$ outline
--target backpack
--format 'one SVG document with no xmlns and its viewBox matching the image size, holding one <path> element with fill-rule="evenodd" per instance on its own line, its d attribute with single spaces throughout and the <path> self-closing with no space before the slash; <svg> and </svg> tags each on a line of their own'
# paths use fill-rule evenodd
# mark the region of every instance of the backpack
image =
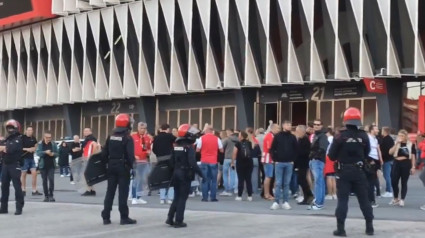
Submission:
<svg viewBox="0 0 425 238">
<path fill-rule="evenodd" d="M 245 142 L 241 142 L 241 151 L 242 159 L 251 159 L 251 154 L 252 150 L 251 143 L 247 142 L 249 141 L 243 141 Z"/>
</svg>

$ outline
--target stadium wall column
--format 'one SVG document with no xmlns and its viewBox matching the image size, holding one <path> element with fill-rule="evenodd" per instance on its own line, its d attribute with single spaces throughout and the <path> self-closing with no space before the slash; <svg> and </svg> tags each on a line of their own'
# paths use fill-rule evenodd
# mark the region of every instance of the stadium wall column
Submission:
<svg viewBox="0 0 425 238">
<path fill-rule="evenodd" d="M 402 101 L 402 92 L 403 84 L 402 80 L 396 79 L 386 79 L 387 90 L 387 94 L 377 94 L 376 99 L 377 97 L 377 103 L 379 116 L 378 118 L 380 127 L 387 126 L 398 130 L 401 126 Z"/>
<path fill-rule="evenodd" d="M 235 90 L 235 99 L 237 111 L 237 127 L 241 130 L 245 129 L 247 127 L 253 127 L 254 125 L 254 104 L 256 101 L 256 93 L 257 89 L 242 89 L 238 90 Z"/>
<path fill-rule="evenodd" d="M 141 97 L 136 99 L 137 113 L 138 111 L 139 117 L 139 121 L 142 121 L 147 123 L 148 131 L 154 134 L 155 134 L 156 124 L 155 126 L 156 118 L 156 102 L 155 97 Z M 137 124 L 139 122 L 136 122 L 136 126 Z"/>
<path fill-rule="evenodd" d="M 63 112 L 65 123 L 66 134 L 63 136 L 71 137 L 74 135 L 78 135 L 82 134 L 80 133 L 82 129 L 80 124 L 81 120 L 81 104 L 65 104 L 67 105 L 63 105 Z"/>
</svg>

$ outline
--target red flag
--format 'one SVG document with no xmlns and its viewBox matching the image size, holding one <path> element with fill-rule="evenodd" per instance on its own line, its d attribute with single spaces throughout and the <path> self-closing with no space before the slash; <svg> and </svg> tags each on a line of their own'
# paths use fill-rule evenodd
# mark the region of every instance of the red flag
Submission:
<svg viewBox="0 0 425 238">
<path fill-rule="evenodd" d="M 367 91 L 372 93 L 385 94 L 387 93 L 386 82 L 386 81 L 382 79 L 364 78 L 363 82 L 364 81 Z"/>
</svg>

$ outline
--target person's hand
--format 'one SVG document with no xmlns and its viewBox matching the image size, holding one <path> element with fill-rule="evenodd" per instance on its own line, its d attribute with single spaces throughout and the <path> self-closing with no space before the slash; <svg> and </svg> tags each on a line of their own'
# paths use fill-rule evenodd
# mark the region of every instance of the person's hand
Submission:
<svg viewBox="0 0 425 238">
<path fill-rule="evenodd" d="M 135 156 L 136 159 L 139 160 L 140 160 L 140 157 L 139 156 Z"/>
<path fill-rule="evenodd" d="M 413 175 L 414 175 L 415 171 L 416 171 L 415 167 L 412 167 L 410 171 L 410 174 Z"/>
</svg>

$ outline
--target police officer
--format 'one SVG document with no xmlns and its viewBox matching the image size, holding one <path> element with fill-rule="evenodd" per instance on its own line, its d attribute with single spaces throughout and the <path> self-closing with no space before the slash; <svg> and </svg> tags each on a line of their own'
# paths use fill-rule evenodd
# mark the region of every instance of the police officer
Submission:
<svg viewBox="0 0 425 238">
<path fill-rule="evenodd" d="M 196 136 L 200 131 L 194 127 L 192 127 L 188 124 L 182 124 L 178 130 L 178 137 L 176 140 L 176 144 L 172 153 L 172 160 L 174 163 L 174 169 L 172 181 L 174 188 L 174 199 L 169 210 L 168 217 L 165 224 L 179 228 L 185 227 L 188 225 L 183 222 L 186 203 L 190 190 L 191 182 L 194 178 L 195 173 L 202 177 L 203 177 L 202 171 L 201 171 L 196 162 L 196 155 L 193 145 L 196 139 Z"/>
<path fill-rule="evenodd" d="M 344 114 L 344 125 L 347 127 L 339 133 L 341 134 L 335 138 L 329 150 L 329 156 L 331 160 L 335 161 L 337 184 L 337 191 L 338 201 L 335 215 L 337 219 L 337 230 L 334 231 L 334 236 L 346 236 L 345 225 L 345 220 L 347 215 L 349 195 L 351 190 L 356 194 L 362 212 L 366 221 L 366 235 L 374 235 L 373 220 L 373 210 L 368 197 L 368 184 L 365 173 L 363 169 L 364 161 L 367 157 L 370 151 L 370 143 L 366 132 L 358 129 L 361 125 L 361 112 L 356 108 L 348 108 Z"/>
<path fill-rule="evenodd" d="M 117 186 L 119 187 L 119 209 L 121 218 L 120 223 L 121 225 L 136 224 L 136 220 L 129 218 L 129 209 L 127 205 L 127 200 L 129 192 L 130 176 L 130 171 L 135 160 L 134 153 L 134 144 L 130 134 L 132 124 L 130 116 L 127 114 L 118 114 L 115 119 L 115 124 L 116 128 L 113 130 L 112 135 L 107 138 L 105 145 L 102 151 L 102 157 L 106 160 L 108 171 L 108 180 L 107 189 L 104 202 L 104 209 L 102 212 L 103 224 L 106 225 L 111 224 L 110 215 Z"/>
<path fill-rule="evenodd" d="M 22 165 L 21 157 L 23 153 L 23 148 L 22 137 L 20 133 L 19 134 L 20 124 L 15 120 L 11 119 L 6 122 L 6 128 L 8 135 L 6 139 L 6 145 L 0 147 L 0 150 L 4 152 L 3 159 L 1 178 L 2 184 L 1 188 L 2 194 L 1 201 L 0 214 L 4 214 L 8 213 L 8 204 L 10 181 L 12 181 L 15 191 L 16 206 L 16 210 L 15 215 L 21 215 L 24 204 L 24 199 L 22 191 L 20 178 L 21 174 L 21 163 Z"/>
</svg>

